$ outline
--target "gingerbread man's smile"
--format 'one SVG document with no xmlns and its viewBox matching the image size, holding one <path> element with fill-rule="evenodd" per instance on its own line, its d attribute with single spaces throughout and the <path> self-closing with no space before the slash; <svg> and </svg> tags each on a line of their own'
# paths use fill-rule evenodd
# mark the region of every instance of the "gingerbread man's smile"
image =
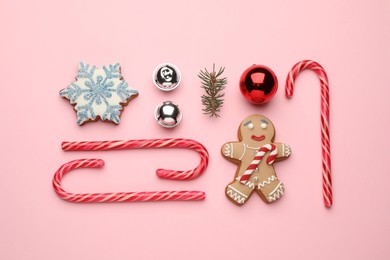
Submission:
<svg viewBox="0 0 390 260">
<path fill-rule="evenodd" d="M 253 135 L 252 134 L 251 139 L 257 141 L 261 141 L 265 139 L 265 135 L 257 136 Z"/>
</svg>

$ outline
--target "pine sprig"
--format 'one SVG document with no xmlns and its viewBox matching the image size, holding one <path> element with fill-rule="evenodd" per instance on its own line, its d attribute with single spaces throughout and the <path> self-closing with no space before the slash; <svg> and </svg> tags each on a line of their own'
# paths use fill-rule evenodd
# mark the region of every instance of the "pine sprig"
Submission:
<svg viewBox="0 0 390 260">
<path fill-rule="evenodd" d="M 204 107 L 202 110 L 204 114 L 210 115 L 210 117 L 219 117 L 220 110 L 223 105 L 224 101 L 223 97 L 226 94 L 221 92 L 226 88 L 227 81 L 227 77 L 221 78 L 220 77 L 226 68 L 221 67 L 217 73 L 215 70 L 215 64 L 213 64 L 213 69 L 210 73 L 206 68 L 199 72 L 198 76 L 201 80 L 201 86 L 205 91 L 207 93 L 201 96 L 202 103 Z"/>
</svg>

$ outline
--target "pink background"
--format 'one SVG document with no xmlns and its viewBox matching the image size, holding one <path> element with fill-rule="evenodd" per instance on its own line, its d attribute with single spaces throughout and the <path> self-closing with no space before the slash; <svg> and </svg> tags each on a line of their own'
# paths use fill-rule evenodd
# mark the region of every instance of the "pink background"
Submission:
<svg viewBox="0 0 390 260">
<path fill-rule="evenodd" d="M 390 1 L 269 1 L 51 1 L 4 1 L 0 9 L 1 47 L 0 53 L 2 125 L 0 179 L 0 259 L 250 259 L 390 259 L 389 137 L 389 115 Z M 251 113 L 261 113 L 271 118 L 277 129 L 276 141 L 290 143 L 293 153 L 290 159 L 275 164 L 278 175 L 286 187 L 286 194 L 276 203 L 267 206 L 256 194 L 241 208 L 226 200 L 224 188 L 233 178 L 236 166 L 222 158 L 219 149 L 224 142 L 236 140 L 236 130 L 241 120 Z M 78 127 L 72 107 L 57 94 L 75 78 L 79 60 L 100 66 L 119 61 L 124 77 L 141 94 L 125 108 L 120 126 L 100 122 Z M 74 204 L 61 200 L 53 191 L 51 182 L 54 172 L 65 162 L 81 158 L 103 158 L 107 164 L 102 170 L 79 170 L 66 177 L 62 183 L 68 191 L 79 192 L 178 190 L 204 190 L 207 194 L 206 201 L 108 204 Z M 110 152 L 62 152 L 59 145 L 65 140 L 102 140 L 155 138 L 182 137 L 198 140 L 209 149 L 211 163 L 202 176 L 190 182 L 160 180 L 153 172 L 158 168 L 188 169 L 198 164 L 198 154 L 185 150 L 137 150 Z M 322 199 L 320 131 L 320 87 L 316 75 L 310 71 L 300 74 L 294 97 L 290 101 L 284 97 L 284 82 L 290 67 L 301 59 L 313 59 L 324 66 L 330 79 L 331 97 L 331 134 L 334 192 L 334 207 L 329 210 L 324 207 Z M 266 65 L 273 69 L 279 80 L 279 91 L 268 105 L 256 107 L 244 100 L 237 87 L 241 72 L 254 63 Z M 196 74 L 204 67 L 211 68 L 214 61 L 218 67 L 225 66 L 229 82 L 221 118 L 211 119 L 201 113 L 200 97 L 203 92 Z M 172 93 L 164 93 L 153 86 L 151 76 L 153 69 L 162 62 L 170 62 L 180 67 L 183 77 L 181 85 Z M 173 130 L 162 129 L 153 119 L 155 105 L 165 100 L 172 100 L 179 104 L 184 115 L 181 125 Z"/>
</svg>

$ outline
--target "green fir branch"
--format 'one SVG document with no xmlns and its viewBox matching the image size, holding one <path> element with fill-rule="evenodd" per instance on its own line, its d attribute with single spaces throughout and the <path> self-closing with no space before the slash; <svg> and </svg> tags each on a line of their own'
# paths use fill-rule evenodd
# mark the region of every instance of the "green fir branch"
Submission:
<svg viewBox="0 0 390 260">
<path fill-rule="evenodd" d="M 221 67 L 217 73 L 215 70 L 215 64 L 213 64 L 213 69 L 210 73 L 206 68 L 199 72 L 198 76 L 201 80 L 201 87 L 207 92 L 201 96 L 201 100 L 204 107 L 202 110 L 204 114 L 210 115 L 210 117 L 219 117 L 219 114 L 224 102 L 224 95 L 226 94 L 221 92 L 226 88 L 227 81 L 227 77 L 221 78 L 220 77 L 226 68 Z"/>
</svg>

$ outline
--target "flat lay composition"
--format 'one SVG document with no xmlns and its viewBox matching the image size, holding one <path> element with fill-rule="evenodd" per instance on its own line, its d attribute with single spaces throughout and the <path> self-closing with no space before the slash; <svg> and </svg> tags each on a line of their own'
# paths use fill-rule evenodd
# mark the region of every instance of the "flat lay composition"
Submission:
<svg viewBox="0 0 390 260">
<path fill-rule="evenodd" d="M 178 1 L 105 1 L 99 0 L 37 1 L 5 1 L 0 9 L 0 26 L 3 37 L 0 52 L 2 127 L 1 144 L 0 187 L 3 197 L 0 207 L 0 260 L 79 260 L 135 259 L 139 260 L 266 259 L 339 260 L 389 259 L 390 209 L 388 162 L 390 111 L 388 79 L 390 35 L 387 26 L 390 22 L 388 1 L 263 1 Z M 373 143 L 374 151 L 364 151 Z"/>
<path fill-rule="evenodd" d="M 272 165 L 274 161 L 289 157 L 291 153 L 290 147 L 285 144 L 273 144 L 275 130 L 271 121 L 262 115 L 253 115 L 246 118 L 240 125 L 238 135 L 241 143 L 226 143 L 222 148 L 222 155 L 227 158 L 239 163 L 234 181 L 227 186 L 226 191 L 228 198 L 238 205 L 244 204 L 255 188 L 264 201 L 269 202 L 277 201 L 284 193 L 284 186 L 277 178 Z M 70 100 L 71 104 L 77 104 L 75 108 L 78 119 L 77 124 L 82 125 L 90 120 L 95 121 L 99 119 L 112 121 L 119 125 L 120 111 L 133 95 L 138 95 L 138 91 L 130 89 L 120 73 L 120 68 L 119 64 L 104 66 L 101 70 L 80 61 L 76 82 L 60 91 L 60 95 Z M 64 164 L 56 173 L 53 180 L 53 186 L 58 195 L 64 199 L 75 202 L 110 202 L 176 200 L 195 200 L 204 199 L 206 194 L 186 191 L 180 192 L 130 192 L 95 194 L 71 194 L 64 191 L 60 184 L 61 177 L 71 169 L 83 167 L 102 167 L 104 161 L 98 160 L 81 160 Z M 332 204 L 331 170 L 330 163 L 329 108 L 329 87 L 327 75 L 322 66 L 315 61 L 304 60 L 294 65 L 287 77 L 286 84 L 286 96 L 291 97 L 294 89 L 294 81 L 300 71 L 307 69 L 311 69 L 319 75 L 321 83 L 321 118 L 322 138 L 324 203 L 326 207 L 330 208 Z M 150 140 L 87 142 L 64 144 L 65 150 L 106 150 L 130 148 L 197 147 L 202 156 L 201 167 L 188 174 L 197 176 L 207 167 L 208 157 L 207 150 L 201 144 L 191 140 L 179 139 L 157 139 Z M 256 105 L 260 105 L 269 101 L 277 91 L 278 83 L 275 73 L 267 67 L 262 65 L 253 65 L 242 73 L 240 81 L 241 92 L 248 101 Z M 222 67 L 217 74 L 214 64 L 212 72 L 201 71 L 199 77 L 202 81 L 202 87 L 210 97 L 202 95 L 202 104 L 207 107 L 202 112 L 217 117 L 222 106 L 224 93 L 218 94 L 227 84 L 227 78 L 219 78 L 223 72 Z M 174 90 L 180 83 L 181 77 L 179 70 L 174 64 L 164 63 L 155 68 L 153 75 L 153 82 L 160 89 L 164 91 Z M 181 120 L 182 114 L 177 106 L 169 100 L 156 107 L 154 114 L 156 120 L 161 126 L 171 128 L 179 124 Z M 179 172 L 176 178 L 176 172 L 162 175 L 157 172 L 160 177 L 175 179 L 187 179 L 191 177 L 181 177 L 187 173 Z"/>
</svg>

